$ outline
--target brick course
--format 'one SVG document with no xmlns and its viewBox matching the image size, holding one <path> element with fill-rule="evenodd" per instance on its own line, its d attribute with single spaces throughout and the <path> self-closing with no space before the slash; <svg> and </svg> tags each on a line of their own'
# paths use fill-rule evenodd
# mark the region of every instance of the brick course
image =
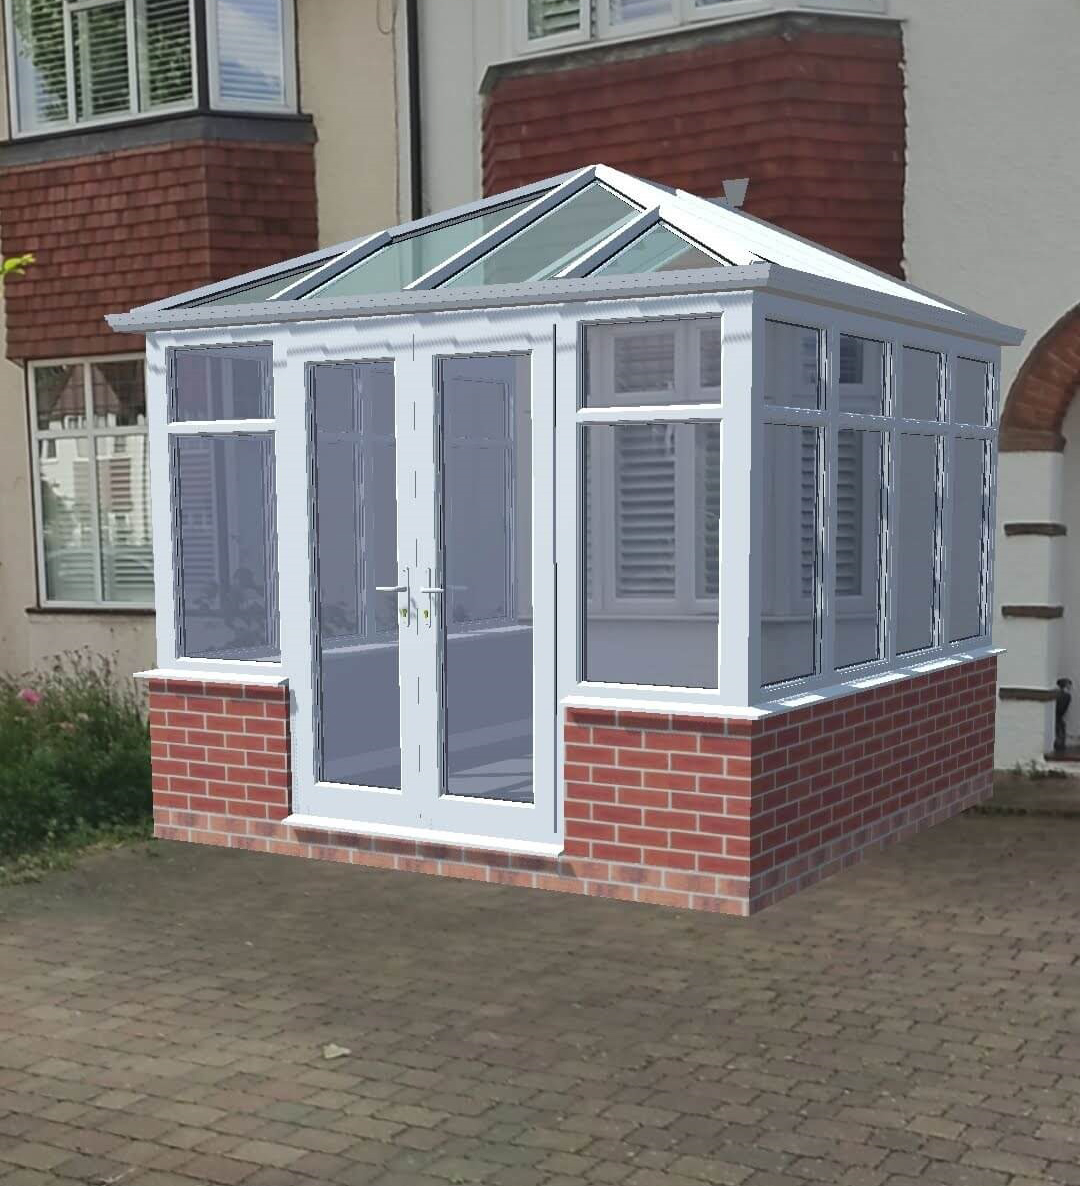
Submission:
<svg viewBox="0 0 1080 1186">
<path fill-rule="evenodd" d="M 106 313 L 120 311 L 316 249 L 317 237 L 313 147 L 309 144 L 206 141 L 151 146 L 7 168 L 0 172 L 3 254 L 35 253 L 35 265 L 5 288 L 8 357 L 26 359 L 142 351 L 142 335 L 114 334 L 103 319 Z"/>
<path fill-rule="evenodd" d="M 156 834 L 161 837 L 470 879 L 743 915 L 753 912 L 988 798 L 992 785 L 996 660 L 993 656 L 756 720 L 572 708 L 566 714 L 564 855 L 551 858 L 288 826 L 288 689 L 154 679 L 150 688 Z"/>
<path fill-rule="evenodd" d="M 819 18 L 747 21 L 699 31 L 693 40 L 664 37 L 623 47 L 605 47 L 500 67 L 488 82 L 483 122 L 482 164 L 485 193 L 490 194 L 596 162 L 704 195 L 721 195 L 724 178 L 750 177 L 746 211 L 889 273 L 902 277 L 905 116 L 901 39 L 898 25 Z"/>
</svg>

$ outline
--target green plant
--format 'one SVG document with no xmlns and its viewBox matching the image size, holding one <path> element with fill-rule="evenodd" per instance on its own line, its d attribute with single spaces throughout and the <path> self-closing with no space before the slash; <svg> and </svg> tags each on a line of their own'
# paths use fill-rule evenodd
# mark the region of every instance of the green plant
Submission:
<svg viewBox="0 0 1080 1186">
<path fill-rule="evenodd" d="M 137 823 L 151 814 L 150 750 L 147 724 L 134 688 L 122 687 L 110 662 L 84 651 L 59 657 L 47 672 L 19 677 L 0 676 L 0 854 L 10 854 L 53 843 L 80 830 Z"/>
<path fill-rule="evenodd" d="M 1018 776 L 1037 781 L 1052 779 L 1062 779 L 1070 777 L 1065 771 L 1041 766 L 1032 759 L 1025 765 L 1019 762 L 1016 763 L 1012 772 Z"/>
<path fill-rule="evenodd" d="M 9 276 L 14 275 L 20 276 L 24 274 L 28 266 L 35 262 L 35 257 L 31 252 L 23 255 L 11 257 L 0 260 L 0 280 L 5 279 Z"/>
</svg>

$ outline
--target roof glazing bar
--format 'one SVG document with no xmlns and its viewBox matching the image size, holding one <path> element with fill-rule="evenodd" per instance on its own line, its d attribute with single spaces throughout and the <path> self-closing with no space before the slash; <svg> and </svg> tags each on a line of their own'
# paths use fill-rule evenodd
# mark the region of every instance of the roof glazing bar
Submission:
<svg viewBox="0 0 1080 1186">
<path fill-rule="evenodd" d="M 578 257 L 556 274 L 557 279 L 583 277 L 642 234 L 659 222 L 659 206 L 652 206 L 623 226 L 616 229 L 606 237 Z"/>
<path fill-rule="evenodd" d="M 583 189 L 595 179 L 595 166 L 589 166 L 572 174 L 561 184 L 490 231 L 474 240 L 464 248 L 433 268 L 405 287 L 404 292 L 434 288 L 498 246 Z"/>
<path fill-rule="evenodd" d="M 298 279 L 270 298 L 272 300 L 291 300 L 300 299 L 332 279 L 343 271 L 363 260 L 391 242 L 391 232 L 381 231 L 358 243 L 354 248 L 331 259 L 324 266 L 309 274 Z"/>
</svg>

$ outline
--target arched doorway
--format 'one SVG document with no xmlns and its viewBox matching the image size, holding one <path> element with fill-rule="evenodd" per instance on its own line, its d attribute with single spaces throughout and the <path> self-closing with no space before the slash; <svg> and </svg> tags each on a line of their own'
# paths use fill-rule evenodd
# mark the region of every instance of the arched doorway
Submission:
<svg viewBox="0 0 1080 1186">
<path fill-rule="evenodd" d="M 1000 767 L 1037 760 L 1052 752 L 1057 679 L 1071 678 L 1080 692 L 1080 499 L 1080 402 L 1073 399 L 1080 384 L 1080 303 L 1058 320 L 1036 343 L 1012 383 L 1000 419 L 998 520 L 997 639 L 1008 650 L 1000 665 L 1000 700 L 996 762 Z M 1080 735 L 1080 698 L 1066 720 L 1073 739 Z"/>
</svg>

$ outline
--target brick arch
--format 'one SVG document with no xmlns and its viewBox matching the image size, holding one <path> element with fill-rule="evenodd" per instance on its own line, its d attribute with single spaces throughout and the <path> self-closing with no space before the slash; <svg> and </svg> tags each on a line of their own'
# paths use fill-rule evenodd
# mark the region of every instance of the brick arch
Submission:
<svg viewBox="0 0 1080 1186">
<path fill-rule="evenodd" d="M 1057 321 L 1033 347 L 1012 383 L 1001 415 L 1000 450 L 1005 451 L 1063 451 L 1065 443 L 1061 429 L 1068 407 L 1080 384 L 1080 303 Z"/>
</svg>

